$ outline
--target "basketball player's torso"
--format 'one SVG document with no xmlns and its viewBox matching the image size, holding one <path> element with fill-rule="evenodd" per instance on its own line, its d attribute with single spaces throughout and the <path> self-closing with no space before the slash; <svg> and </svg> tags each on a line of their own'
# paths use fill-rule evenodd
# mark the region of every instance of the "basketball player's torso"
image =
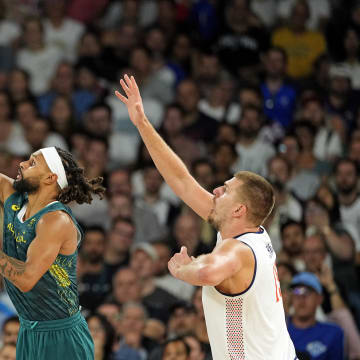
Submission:
<svg viewBox="0 0 360 360">
<path fill-rule="evenodd" d="M 286 326 L 279 281 L 275 264 L 276 255 L 272 247 L 270 239 L 263 228 L 257 233 L 243 234 L 237 238 L 249 247 L 254 254 L 255 264 L 251 272 L 251 281 L 247 274 L 239 287 L 244 290 L 236 294 L 224 292 L 223 288 L 208 286 L 203 287 L 203 303 L 206 322 L 214 360 L 243 360 L 247 359 L 256 360 L 276 359 L 281 360 L 295 360 L 295 351 L 287 330 Z"/>
<path fill-rule="evenodd" d="M 79 311 L 76 278 L 77 247 L 70 253 L 70 247 L 62 249 L 64 254 L 59 253 L 49 270 L 45 273 L 32 290 L 27 293 L 23 293 L 18 289 L 9 281 L 5 279 L 6 287 L 10 297 L 20 316 L 29 320 L 51 320 L 68 317 Z M 4 223 L 3 230 L 4 238 L 3 249 L 6 254 L 17 259 L 26 262 L 28 248 L 36 236 L 36 226 L 41 217 L 49 212 L 56 211 L 62 211 L 68 214 L 72 219 L 76 228 L 78 229 L 76 222 L 72 217 L 70 210 L 60 202 L 55 202 L 49 205 L 30 218 L 23 220 L 27 200 L 26 196 L 18 193 L 14 193 L 5 201 L 4 208 Z"/>
</svg>

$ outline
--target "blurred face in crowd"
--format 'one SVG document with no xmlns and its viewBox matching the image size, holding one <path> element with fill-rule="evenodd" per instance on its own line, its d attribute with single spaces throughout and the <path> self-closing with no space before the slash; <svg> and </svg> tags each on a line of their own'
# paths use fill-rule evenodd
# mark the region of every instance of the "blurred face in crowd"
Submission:
<svg viewBox="0 0 360 360">
<path fill-rule="evenodd" d="M 133 225 L 121 219 L 120 219 L 115 222 L 112 229 L 109 233 L 108 238 L 109 247 L 114 251 L 121 254 L 129 251 L 129 249 L 133 243 L 134 233 L 135 235 L 135 229 Z"/>
<path fill-rule="evenodd" d="M 182 336 L 193 331 L 194 325 L 196 321 L 196 314 L 194 311 L 187 309 L 183 307 L 179 307 L 174 310 L 170 316 L 168 324 L 168 331 L 173 334 L 177 336 Z"/>
<path fill-rule="evenodd" d="M 96 312 L 106 317 L 106 318 L 117 332 L 120 322 L 120 308 L 119 306 L 115 304 L 106 303 L 101 305 L 96 309 Z"/>
<path fill-rule="evenodd" d="M 96 87 L 97 82 L 97 78 L 93 70 L 88 67 L 84 66 L 78 69 L 77 80 L 77 85 L 82 89 L 88 90 L 91 91 Z"/>
<path fill-rule="evenodd" d="M 95 346 L 103 347 L 102 346 L 106 343 L 106 332 L 104 328 L 102 323 L 96 315 L 95 315 L 93 316 L 92 316 L 87 320 L 90 333 L 94 342 Z"/>
<path fill-rule="evenodd" d="M 129 268 L 123 268 L 118 271 L 114 276 L 113 281 L 113 294 L 115 299 L 119 304 L 123 304 L 130 301 L 138 301 L 140 297 L 140 288 L 138 279 L 137 275 L 134 271 Z"/>
<path fill-rule="evenodd" d="M 0 360 L 16 360 L 16 345 L 14 344 L 6 344 L 1 348 L 0 353 Z"/>
<path fill-rule="evenodd" d="M 302 148 L 302 151 L 310 151 L 312 152 L 314 144 L 315 134 L 310 127 L 301 125 L 296 127 L 295 132 L 299 142 Z"/>
<path fill-rule="evenodd" d="M 284 75 L 286 71 L 286 60 L 283 53 L 275 49 L 271 49 L 268 53 L 266 57 L 265 65 L 266 71 L 268 76 L 277 78 Z"/>
<path fill-rule="evenodd" d="M 215 180 L 213 168 L 208 164 L 205 162 L 201 162 L 196 165 L 193 172 L 194 176 L 196 179 L 200 184 L 202 186 L 209 191 L 213 190 Z"/>
<path fill-rule="evenodd" d="M 109 214 L 112 220 L 119 216 L 127 218 L 131 218 L 133 213 L 133 205 L 131 197 L 127 194 L 116 194 L 111 197 L 110 201 Z"/>
<path fill-rule="evenodd" d="M 214 155 L 214 163 L 216 167 L 218 170 L 222 169 L 228 171 L 230 171 L 231 167 L 234 163 L 236 161 L 237 155 L 235 149 L 232 148 L 230 144 L 225 143 L 218 146 Z"/>
<path fill-rule="evenodd" d="M 249 138 L 255 138 L 257 135 L 261 127 L 261 116 L 260 116 L 259 112 L 253 109 L 244 109 L 244 110 L 241 116 L 238 124 L 241 136 L 243 136 Z"/>
<path fill-rule="evenodd" d="M 167 136 L 174 136 L 180 134 L 184 126 L 183 123 L 183 117 L 181 112 L 178 108 L 174 107 L 171 107 L 167 109 L 164 119 L 163 126 Z"/>
<path fill-rule="evenodd" d="M 319 235 L 314 235 L 305 239 L 303 250 L 303 256 L 306 267 L 306 270 L 314 273 L 318 273 L 321 269 L 326 257 L 326 250 L 324 242 Z"/>
<path fill-rule="evenodd" d="M 234 127 L 228 124 L 221 124 L 218 129 L 217 138 L 216 140 L 220 142 L 223 141 L 228 142 L 235 145 L 237 141 L 237 129 Z"/>
<path fill-rule="evenodd" d="M 302 29 L 305 27 L 306 23 L 308 20 L 310 15 L 309 8 L 306 2 L 307 1 L 298 1 L 294 6 L 292 11 L 291 18 L 291 22 L 293 25 L 295 29 Z"/>
<path fill-rule="evenodd" d="M 301 254 L 304 241 L 304 236 L 303 231 L 301 226 L 297 224 L 291 224 L 284 228 L 282 235 L 282 241 L 283 249 L 291 256 L 296 256 Z"/>
<path fill-rule="evenodd" d="M 37 118 L 31 125 L 25 135 L 26 139 L 33 149 L 37 149 L 42 148 L 43 144 L 47 137 L 49 133 L 49 125 L 46 120 L 41 118 Z"/>
<path fill-rule="evenodd" d="M 117 49 L 127 52 L 134 48 L 137 44 L 138 41 L 137 36 L 137 29 L 135 25 L 131 24 L 125 24 L 119 28 L 119 33 L 116 40 L 117 40 L 116 44 Z"/>
<path fill-rule="evenodd" d="M 299 147 L 297 139 L 293 136 L 285 136 L 282 142 L 279 147 L 279 150 L 288 161 L 291 164 L 295 164 L 299 154 Z"/>
<path fill-rule="evenodd" d="M 349 157 L 350 159 L 356 161 L 359 165 L 360 161 L 360 140 L 355 140 L 357 141 L 352 141 L 350 145 L 349 153 Z"/>
<path fill-rule="evenodd" d="M 56 97 L 52 104 L 50 114 L 55 130 L 60 132 L 66 129 L 69 125 L 72 120 L 72 106 L 68 99 L 69 98 L 67 98 L 63 96 L 60 96 Z"/>
<path fill-rule="evenodd" d="M 40 21 L 34 20 L 33 21 L 32 19 L 24 23 L 24 36 L 25 42 L 27 47 L 31 49 L 37 49 L 42 47 L 43 45 L 43 30 Z"/>
<path fill-rule="evenodd" d="M 166 39 L 164 33 L 160 29 L 156 28 L 149 31 L 146 35 L 146 37 L 145 42 L 147 47 L 152 51 L 158 53 L 164 53 L 166 49 L 167 44 L 166 43 Z"/>
<path fill-rule="evenodd" d="M 46 13 L 49 18 L 56 18 L 54 19 L 62 18 L 65 14 L 66 8 L 66 4 L 65 0 L 46 0 L 45 3 L 45 7 Z"/>
<path fill-rule="evenodd" d="M 157 276 L 166 275 L 168 272 L 168 261 L 170 260 L 171 256 L 171 252 L 169 246 L 165 244 L 159 243 L 155 244 L 154 243 L 153 246 L 157 254 L 158 258 L 156 266 L 155 274 L 153 274 Z"/>
<path fill-rule="evenodd" d="M 16 344 L 19 330 L 20 328 L 20 323 L 17 321 L 9 321 L 5 326 L 3 329 L 3 343 L 6 344 L 11 343 Z"/>
<path fill-rule="evenodd" d="M 24 99 L 26 95 L 29 86 L 27 77 L 26 76 L 23 71 L 19 70 L 20 69 L 15 69 L 10 73 L 8 83 L 9 90 L 14 98 L 17 99 Z"/>
<path fill-rule="evenodd" d="M 53 86 L 56 91 L 61 94 L 66 95 L 71 95 L 73 89 L 74 83 L 74 71 L 71 65 L 66 63 L 62 63 L 58 66 L 53 82 Z"/>
<path fill-rule="evenodd" d="M 98 38 L 95 34 L 89 32 L 84 34 L 80 42 L 79 47 L 79 55 L 82 56 L 96 57 L 96 56 L 100 55 L 101 49 L 101 47 L 100 42 Z"/>
<path fill-rule="evenodd" d="M 194 255 L 194 251 L 195 251 L 199 243 L 200 231 L 200 226 L 198 220 L 193 216 L 184 214 L 186 215 L 180 215 L 177 219 L 175 223 L 174 229 L 174 233 L 175 237 L 178 247 L 185 246 L 187 247 L 189 256 Z"/>
<path fill-rule="evenodd" d="M 357 187 L 357 173 L 354 165 L 350 162 L 343 162 L 338 165 L 335 175 L 335 180 L 338 191 L 342 194 L 346 195 L 352 193 Z"/>
<path fill-rule="evenodd" d="M 28 101 L 27 101 L 19 103 L 16 107 L 16 117 L 17 119 L 25 130 L 29 128 L 37 118 L 37 110 L 34 104 Z"/>
<path fill-rule="evenodd" d="M 131 192 L 131 186 L 130 175 L 128 171 L 121 169 L 119 169 L 112 172 L 111 173 L 109 177 L 109 191 L 111 195 L 118 194 L 130 194 Z"/>
<path fill-rule="evenodd" d="M 294 317 L 295 317 L 302 321 L 308 321 L 311 319 L 315 319 L 315 314 L 317 306 L 321 305 L 322 301 L 322 296 L 309 287 L 303 286 L 296 286 L 292 291 L 292 304 L 294 308 Z"/>
<path fill-rule="evenodd" d="M 158 195 L 161 187 L 163 183 L 164 182 L 162 177 L 156 167 L 147 167 L 144 171 L 143 175 L 144 177 L 144 182 L 146 193 L 150 195 Z"/>
<path fill-rule="evenodd" d="M 178 341 L 173 341 L 167 344 L 164 349 L 163 353 L 162 360 L 189 360 L 186 347 L 184 342 L 180 340 Z"/>
<path fill-rule="evenodd" d="M 193 112 L 197 110 L 197 106 L 200 99 L 200 96 L 199 91 L 196 85 L 193 81 L 187 80 L 183 80 L 179 85 L 177 89 L 177 100 L 184 110 L 189 113 Z"/>
<path fill-rule="evenodd" d="M 173 55 L 179 62 L 185 61 L 190 57 L 191 51 L 191 44 L 190 39 L 185 35 L 181 34 L 176 37 L 173 48 Z"/>
<path fill-rule="evenodd" d="M 278 156 L 276 156 L 270 160 L 268 172 L 269 178 L 274 179 L 278 181 L 282 184 L 286 184 L 289 179 L 290 174 L 289 173 L 289 167 L 286 162 L 287 161 Z"/>
<path fill-rule="evenodd" d="M 206 355 L 201 346 L 201 344 L 198 339 L 194 336 L 186 336 L 184 339 L 184 340 L 190 348 L 190 355 L 189 360 L 204 360 Z"/>
<path fill-rule="evenodd" d="M 144 251 L 140 249 L 136 249 L 132 254 L 130 260 L 130 267 L 137 275 L 141 280 L 146 280 L 152 277 L 154 273 L 155 269 L 155 262 L 151 257 L 151 256 Z"/>
<path fill-rule="evenodd" d="M 91 134 L 99 136 L 106 136 L 110 135 L 112 122 L 111 119 L 111 115 L 106 107 L 96 107 L 90 111 L 87 115 L 85 120 L 87 129 Z"/>
<path fill-rule="evenodd" d="M 82 256 L 85 258 L 83 259 L 88 261 L 92 264 L 96 264 L 102 262 L 105 249 L 105 234 L 98 230 L 90 230 L 85 232 L 85 234 L 82 245 L 81 250 Z"/>
<path fill-rule="evenodd" d="M 107 163 L 108 155 L 108 151 L 105 143 L 102 141 L 94 139 L 91 139 L 90 141 L 89 139 L 87 151 L 85 154 L 85 157 L 87 165 L 87 167 L 98 167 L 102 172 L 105 168 Z"/>
<path fill-rule="evenodd" d="M 240 90 L 238 98 L 241 105 L 243 107 L 247 105 L 254 105 L 260 107 L 262 106 L 262 100 L 259 94 L 253 89 L 248 88 L 244 88 Z"/>
<path fill-rule="evenodd" d="M 130 304 L 125 306 L 122 315 L 121 319 L 121 323 L 122 335 L 130 331 L 135 332 L 141 334 L 145 328 L 146 314 L 144 308 L 139 304 Z"/>
<path fill-rule="evenodd" d="M 348 55 L 352 55 L 352 56 L 356 55 L 357 56 L 359 49 L 359 38 L 355 30 L 353 29 L 349 29 L 346 33 L 344 41 L 344 46 Z"/>
<path fill-rule="evenodd" d="M 319 127 L 323 124 L 324 120 L 324 109 L 320 102 L 316 100 L 308 100 L 303 107 L 302 112 L 302 117 L 305 119 L 310 121 L 314 126 L 318 128 Z"/>
<path fill-rule="evenodd" d="M 151 60 L 148 53 L 143 49 L 141 48 L 136 48 L 138 49 L 134 49 L 132 53 L 131 52 L 130 63 L 131 67 L 133 68 L 135 72 L 138 72 L 144 75 L 148 74 L 150 72 L 151 64 Z"/>
<path fill-rule="evenodd" d="M 151 318 L 152 319 L 147 319 L 144 330 L 143 331 L 143 336 L 144 336 L 153 340 L 160 344 L 164 341 L 166 333 L 166 328 L 164 324 L 164 323 L 157 319 Z"/>
<path fill-rule="evenodd" d="M 201 59 L 199 66 L 200 65 L 198 70 L 200 79 L 205 80 L 212 80 L 216 79 L 219 75 L 221 69 L 219 60 L 217 56 L 205 54 L 201 56 Z"/>
</svg>

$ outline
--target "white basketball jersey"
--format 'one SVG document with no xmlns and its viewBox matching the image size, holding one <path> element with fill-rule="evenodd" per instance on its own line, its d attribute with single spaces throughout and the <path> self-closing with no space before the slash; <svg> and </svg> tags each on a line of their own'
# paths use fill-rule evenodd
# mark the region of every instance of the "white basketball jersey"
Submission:
<svg viewBox="0 0 360 360">
<path fill-rule="evenodd" d="M 212 352 L 213 360 L 292 360 L 297 359 L 294 346 L 287 330 L 279 281 L 275 264 L 276 255 L 272 247 L 271 241 L 265 229 L 255 233 L 245 233 L 235 238 L 248 245 L 254 253 L 255 259 L 255 270 L 253 279 L 248 289 L 238 295 L 227 295 L 220 293 L 214 286 L 203 286 L 202 297 L 206 323 Z M 222 240 L 218 233 L 218 242 Z"/>
</svg>

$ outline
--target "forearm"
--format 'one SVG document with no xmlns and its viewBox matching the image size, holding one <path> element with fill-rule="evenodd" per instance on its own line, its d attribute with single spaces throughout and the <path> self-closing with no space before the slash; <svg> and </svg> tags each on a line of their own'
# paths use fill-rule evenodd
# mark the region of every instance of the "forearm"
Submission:
<svg viewBox="0 0 360 360">
<path fill-rule="evenodd" d="M 343 260 L 347 260 L 351 259 L 352 254 L 352 250 L 346 243 L 345 245 L 333 230 L 332 230 L 330 226 L 324 226 L 321 230 L 325 237 L 326 241 L 327 244 L 331 252 L 338 258 Z"/>
<path fill-rule="evenodd" d="M 183 162 L 165 142 L 153 127 L 147 118 L 145 117 L 141 124 L 138 126 L 138 130 L 156 166 L 163 177 L 168 184 L 175 192 L 178 196 L 182 195 L 184 181 L 188 177 L 190 177 L 190 173 Z"/>
<path fill-rule="evenodd" d="M 330 285 L 327 288 L 327 290 L 330 296 L 330 302 L 332 310 L 336 310 L 341 309 L 346 307 L 346 306 L 343 300 L 335 283 Z"/>
<path fill-rule="evenodd" d="M 22 291 L 24 291 L 28 286 L 26 275 L 26 266 L 25 262 L 15 259 L 7 255 L 2 251 L 0 249 L 0 274 L 6 278 L 13 283 L 16 287 Z"/>
</svg>

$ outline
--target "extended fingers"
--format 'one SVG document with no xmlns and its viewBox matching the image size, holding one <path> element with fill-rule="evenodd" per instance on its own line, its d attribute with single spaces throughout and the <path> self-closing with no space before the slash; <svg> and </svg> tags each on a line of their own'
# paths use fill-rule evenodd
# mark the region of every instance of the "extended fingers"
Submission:
<svg viewBox="0 0 360 360">
<path fill-rule="evenodd" d="M 122 80 L 121 78 L 120 83 L 123 89 L 128 97 L 131 95 L 131 92 L 129 88 L 123 79 Z"/>
<path fill-rule="evenodd" d="M 124 96 L 118 91 L 115 91 L 115 95 L 125 104 L 129 103 L 128 102 L 128 99 Z"/>
</svg>

